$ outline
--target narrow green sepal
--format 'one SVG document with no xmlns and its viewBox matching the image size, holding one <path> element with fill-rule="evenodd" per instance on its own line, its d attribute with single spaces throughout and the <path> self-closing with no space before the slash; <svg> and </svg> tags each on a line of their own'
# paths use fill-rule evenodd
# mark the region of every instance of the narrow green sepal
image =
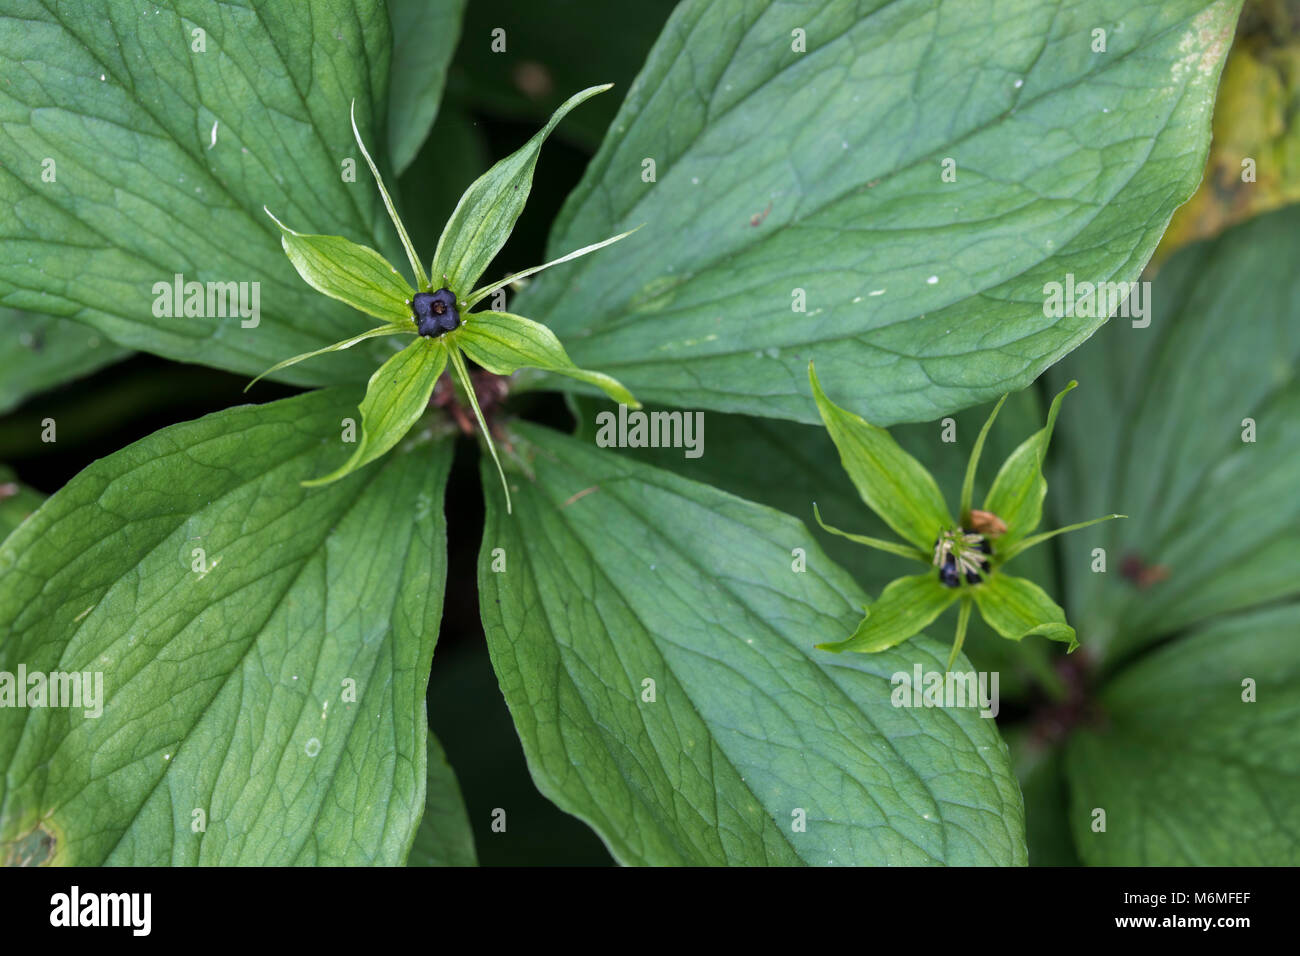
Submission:
<svg viewBox="0 0 1300 956">
<path fill-rule="evenodd" d="M 421 337 L 387 360 L 370 378 L 360 409 L 362 420 L 362 434 L 354 452 L 342 466 L 327 475 L 300 483 L 306 487 L 320 486 L 339 480 L 378 458 L 395 446 L 426 411 L 434 387 L 446 364 L 448 351 L 440 340 Z"/>
<path fill-rule="evenodd" d="M 823 421 L 840 454 L 842 464 L 863 500 L 897 534 L 923 552 L 932 547 L 938 533 L 954 524 L 942 495 L 928 470 L 898 445 L 888 432 L 835 405 L 825 396 L 810 360 L 809 376 L 813 394 Z"/>
<path fill-rule="evenodd" d="M 456 343 L 469 358 L 487 370 L 499 375 L 509 375 L 522 368 L 533 368 L 558 374 L 594 385 L 602 390 L 614 401 L 637 409 L 642 405 L 621 383 L 606 374 L 579 368 L 571 361 L 559 340 L 548 327 L 530 319 L 504 312 L 485 311 L 470 314 L 456 333 Z"/>
<path fill-rule="evenodd" d="M 1078 384 L 1073 380 L 1053 399 L 1045 426 L 1017 447 L 1002 465 L 985 500 L 983 509 L 999 516 L 1006 523 L 1008 531 L 999 539 L 1001 547 L 1006 548 L 1035 530 L 1041 521 L 1043 500 L 1048 490 L 1042 467 L 1063 397 Z"/>
<path fill-rule="evenodd" d="M 1037 635 L 1069 644 L 1068 650 L 1073 651 L 1078 645 L 1076 632 L 1066 621 L 1064 612 L 1044 590 L 1032 581 L 995 572 L 982 583 L 970 589 L 985 622 L 1002 636 L 1014 641 L 1019 641 L 1026 637 Z"/>
<path fill-rule="evenodd" d="M 934 571 L 893 580 L 883 591 L 878 599 L 866 609 L 866 613 L 852 635 L 845 641 L 815 645 L 820 649 L 836 652 L 853 651 L 870 653 L 882 651 L 898 645 L 918 633 L 932 622 L 959 596 L 958 589 L 943 587 Z"/>
</svg>

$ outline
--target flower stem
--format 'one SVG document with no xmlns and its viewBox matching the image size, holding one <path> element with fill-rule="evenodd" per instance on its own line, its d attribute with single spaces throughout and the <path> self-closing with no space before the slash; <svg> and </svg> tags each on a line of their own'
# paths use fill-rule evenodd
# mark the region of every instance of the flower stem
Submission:
<svg viewBox="0 0 1300 956">
<path fill-rule="evenodd" d="M 955 638 L 947 663 L 947 670 L 950 671 L 964 643 L 971 611 L 973 599 L 968 596 L 963 595 L 960 605 Z"/>
</svg>

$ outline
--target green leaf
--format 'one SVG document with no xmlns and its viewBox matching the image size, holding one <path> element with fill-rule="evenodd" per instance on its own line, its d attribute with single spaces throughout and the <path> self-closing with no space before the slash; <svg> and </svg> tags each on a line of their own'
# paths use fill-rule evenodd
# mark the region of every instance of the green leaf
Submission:
<svg viewBox="0 0 1300 956">
<path fill-rule="evenodd" d="M 589 98 L 610 88 L 606 86 L 593 86 L 572 96 L 557 110 L 548 123 L 519 150 L 497 163 L 472 184 L 462 197 L 442 233 L 430 271 L 433 280 L 463 296 L 469 293 L 511 233 L 531 190 L 533 173 L 542 144 L 567 113 Z"/>
<path fill-rule="evenodd" d="M 839 407 L 826 398 L 811 362 L 808 370 L 818 409 L 829 433 L 839 451 L 841 462 L 864 502 L 897 534 L 925 553 L 931 550 L 940 531 L 955 526 L 943 498 L 931 474 L 914 458 L 902 449 L 886 431 Z"/>
<path fill-rule="evenodd" d="M 876 601 L 866 608 L 866 614 L 848 640 L 817 644 L 818 649 L 839 652 L 844 651 L 879 652 L 896 646 L 917 634 L 936 619 L 959 595 L 958 589 L 946 587 L 940 583 L 936 569 L 921 574 L 899 578 L 887 586 Z"/>
<path fill-rule="evenodd" d="M 486 495 L 488 513 L 479 564 L 480 601 L 489 650 L 539 789 L 562 808 L 592 824 L 620 862 L 631 864 L 897 863 L 1024 863 L 1021 800 L 994 725 L 971 710 L 893 707 L 891 677 L 914 666 L 941 670 L 947 648 L 923 637 L 878 655 L 832 655 L 811 646 L 849 633 L 868 599 L 824 554 L 804 526 L 786 515 L 532 425 L 519 425 L 512 441 L 530 460 L 533 478 L 515 472 L 516 514 L 507 520 L 495 495 Z M 807 570 L 793 571 L 792 548 L 806 549 Z M 807 832 L 795 832 L 796 810 L 806 811 Z M 642 698 L 654 680 L 654 703 Z M 484 484 L 494 480 L 484 462 Z"/>
<path fill-rule="evenodd" d="M 1106 723 L 1084 729 L 1069 742 L 1067 766 L 1071 790 L 1070 819 L 1079 854 L 1087 864 L 1121 866 L 1294 866 L 1300 864 L 1300 751 L 1296 746 L 1296 716 L 1300 711 L 1300 607 L 1294 604 L 1219 620 L 1186 638 L 1157 649 L 1127 669 L 1104 689 L 1099 700 Z M 1092 832 L 1094 807 L 1106 811 L 1106 832 Z M 1247 703 L 1247 678 L 1253 687 L 1253 699 Z"/>
<path fill-rule="evenodd" d="M 390 160 L 395 171 L 400 174 L 412 161 L 432 128 L 437 115 L 447 71 L 459 37 L 466 0 L 389 0 L 388 7 L 393 39 L 389 86 L 388 145 Z"/>
<path fill-rule="evenodd" d="M 335 470 L 319 478 L 303 481 L 304 486 L 313 487 L 336 482 L 385 454 L 403 438 L 425 412 L 437 380 L 446 366 L 447 352 L 443 342 L 419 336 L 414 342 L 392 356 L 371 377 L 359 409 L 362 417 L 361 436 L 350 458 Z"/>
<path fill-rule="evenodd" d="M 37 509 L 46 497 L 36 491 L 17 482 L 16 477 L 10 468 L 0 465 L 0 543 L 16 529 L 27 517 Z"/>
<path fill-rule="evenodd" d="M 1027 439 L 1004 461 L 984 501 L 983 509 L 999 516 L 1007 524 L 1007 531 L 997 539 L 999 550 L 1009 548 L 1035 530 L 1041 522 L 1043 501 L 1047 492 L 1047 483 L 1043 473 L 1043 465 L 1063 397 L 1078 384 L 1072 380 L 1054 398 L 1048 413 L 1047 425 Z"/>
<path fill-rule="evenodd" d="M 1300 552 L 1293 545 L 1300 527 L 1300 376 L 1300 338 L 1295 331 L 1295 316 L 1300 313 L 1300 275 L 1293 268 L 1290 250 L 1300 229 L 1300 206 L 1291 206 L 1228 230 L 1215 240 L 1183 247 L 1163 266 L 1150 291 L 1154 306 L 1149 327 L 1137 328 L 1122 318 L 1111 322 L 1052 377 L 1058 382 L 1075 376 L 1086 385 L 1061 415 L 1052 474 L 1057 521 L 1065 522 L 1115 510 L 1131 517 L 1063 538 L 1067 605 L 1076 626 L 1108 664 L 1200 621 L 1300 594 Z M 1105 549 L 1107 573 L 1094 573 L 1095 548 Z"/>
<path fill-rule="evenodd" d="M 410 302 L 415 290 L 376 250 L 356 244 L 340 236 L 304 235 L 287 227 L 266 210 L 281 231 L 284 251 L 304 281 L 318 291 L 347 304 L 356 309 L 394 324 L 405 323 L 414 327 Z"/>
<path fill-rule="evenodd" d="M 472 831 L 456 777 L 438 740 L 430 730 L 428 739 L 426 807 L 407 861 L 408 866 L 432 867 L 437 866 L 476 866 L 477 862 Z"/>
<path fill-rule="evenodd" d="M 560 342 L 547 327 L 524 317 L 503 312 L 483 311 L 467 316 L 463 326 L 456 334 L 456 345 L 472 360 L 491 372 L 507 376 L 522 368 L 536 368 L 556 372 L 569 378 L 594 384 L 615 401 L 637 409 L 641 407 L 635 397 L 616 380 L 605 374 L 579 368 L 572 363 Z"/>
<path fill-rule="evenodd" d="M 77 322 L 0 308 L 0 413 L 6 412 L 23 403 L 28 397 L 81 377 L 126 357 L 130 353 L 105 341 L 101 333 Z"/>
<path fill-rule="evenodd" d="M 971 589 L 982 616 L 987 624 L 1004 637 L 1014 641 L 1036 635 L 1068 644 L 1071 651 L 1078 645 L 1075 629 L 1066 623 L 1064 612 L 1041 587 L 1029 580 L 1000 573 L 993 573 L 982 583 Z"/>
<path fill-rule="evenodd" d="M 1205 166 L 1216 85 L 1240 6 L 1236 2 L 1107 0 L 1065 7 L 1053 0 L 985 0 L 925 9 L 903 2 L 692 0 L 678 5 L 549 239 L 550 255 L 646 222 L 613 256 L 589 259 L 562 273 L 539 277 L 512 307 L 547 324 L 566 342 L 577 364 L 607 369 L 647 402 L 816 421 L 803 369 L 812 358 L 843 407 L 883 426 L 932 418 L 1022 388 L 1094 332 L 1105 316 L 1044 316 L 1046 282 L 1136 280 L 1176 208 L 1193 193 Z M 1108 26 L 1106 53 L 1091 52 L 1091 31 Z M 955 182 L 942 179 L 945 158 L 955 161 Z M 806 52 L 794 51 L 795 29 L 805 32 Z M 643 179 L 647 158 L 655 161 L 655 181 Z M 795 312 L 796 289 L 804 291 L 806 312 Z"/>
<path fill-rule="evenodd" d="M 127 0 L 104 0 L 96 5 L 93 30 L 79 7 L 0 0 L 0 110 L 0 205 L 11 213 L 0 220 L 0 302 L 7 306 L 79 320 L 118 345 L 252 375 L 283 358 L 334 342 L 359 330 L 353 311 L 323 299 L 299 280 L 280 248 L 280 233 L 262 212 L 264 205 L 305 232 L 369 240 L 386 230 L 369 182 L 344 180 L 341 161 L 357 156 L 347 118 L 352 97 L 364 97 L 368 116 L 382 116 L 389 69 L 390 29 L 385 8 L 371 0 L 325 0 L 311 5 L 230 3 L 143 6 Z M 259 284 L 257 326 L 218 306 L 201 316 L 154 314 L 166 300 L 154 287 L 172 285 L 179 273 L 185 282 L 238 283 Z M 379 351 L 366 347 L 283 372 L 283 380 L 304 384 L 359 382 L 374 369 Z M 44 159 L 54 160 L 55 183 L 43 181 Z M 195 51 L 201 29 L 204 52 Z"/>
<path fill-rule="evenodd" d="M 0 546 L 0 671 L 102 673 L 103 715 L 87 718 L 82 707 L 0 707 L 0 860 L 30 838 L 49 835 L 48 862 L 73 865 L 248 864 L 400 864 L 410 848 L 424 804 L 426 745 L 425 692 L 441 611 L 446 562 L 442 496 L 451 454 L 447 441 L 407 446 L 377 467 L 325 489 L 303 490 L 298 481 L 333 457 L 341 420 L 355 407 L 353 390 L 325 390 L 265 405 L 236 407 L 158 432 L 85 468 Z"/>
</svg>

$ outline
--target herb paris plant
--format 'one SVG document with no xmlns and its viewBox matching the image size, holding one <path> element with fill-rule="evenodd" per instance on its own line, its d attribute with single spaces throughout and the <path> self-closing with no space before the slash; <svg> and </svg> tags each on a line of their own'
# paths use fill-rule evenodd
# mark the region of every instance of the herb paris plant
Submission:
<svg viewBox="0 0 1300 956">
<path fill-rule="evenodd" d="M 1070 382 L 1053 400 L 1045 427 L 1024 441 L 1003 463 L 980 510 L 971 507 L 975 477 L 984 442 L 1006 396 L 996 404 L 973 446 L 962 487 L 958 522 L 954 521 L 931 474 L 884 431 L 835 405 L 826 397 L 810 361 L 809 375 L 817 406 L 847 471 L 865 503 L 908 543 L 899 543 L 840 531 L 824 523 L 814 502 L 814 514 L 823 529 L 861 544 L 937 566 L 938 570 L 896 579 L 885 588 L 848 640 L 818 645 L 822 650 L 876 652 L 894 647 L 921 631 L 954 602 L 961 601 L 954 642 L 947 663 L 951 669 L 965 639 L 972 602 L 992 629 L 1014 642 L 1035 634 L 1066 643 L 1072 652 L 1079 643 L 1060 606 L 1036 583 L 999 572 L 1002 566 L 1024 551 L 1060 534 L 1124 515 L 1113 514 L 1039 534 L 1031 534 L 1039 525 L 1047 485 L 1041 468 L 1063 396 L 1078 383 Z"/>
<path fill-rule="evenodd" d="M 518 151 L 497 163 L 467 189 L 443 231 L 427 275 L 357 127 L 354 100 L 351 121 L 356 142 L 372 173 L 410 263 L 417 288 L 412 288 L 379 252 L 338 236 L 308 235 L 293 231 L 266 209 L 281 231 L 283 248 L 302 278 L 316 290 L 385 321 L 384 325 L 278 363 L 250 382 L 317 355 L 347 349 L 366 339 L 392 335 L 416 335 L 417 340 L 392 356 L 370 377 L 361 407 L 362 436 L 350 458 L 334 471 L 302 484 L 313 487 L 337 481 L 390 451 L 424 413 L 439 377 L 450 363 L 473 409 L 500 478 L 510 512 L 510 494 L 494 443 L 469 376 L 465 355 L 494 374 L 507 375 L 526 367 L 562 374 L 597 386 L 617 402 L 641 407 L 629 391 L 610 376 L 576 367 L 548 327 L 521 316 L 495 311 L 469 312 L 486 297 L 512 283 L 611 244 L 629 235 L 634 229 L 475 289 L 474 285 L 508 238 L 526 200 L 542 142 L 570 110 L 610 86 L 589 87 L 565 101 L 545 127 Z M 436 288 L 429 275 L 442 279 Z"/>
</svg>

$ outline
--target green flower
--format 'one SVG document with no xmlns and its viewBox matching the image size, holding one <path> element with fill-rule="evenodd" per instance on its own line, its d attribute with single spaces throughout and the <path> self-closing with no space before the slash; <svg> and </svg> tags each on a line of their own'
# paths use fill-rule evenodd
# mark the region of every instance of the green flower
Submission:
<svg viewBox="0 0 1300 956">
<path fill-rule="evenodd" d="M 586 88 L 562 104 L 545 127 L 518 151 L 497 163 L 466 190 L 442 233 L 427 275 L 356 126 L 354 101 L 351 127 L 411 264 L 415 287 L 375 250 L 339 237 L 296 233 L 267 211 L 281 231 L 283 248 L 300 275 L 313 288 L 385 322 L 333 345 L 282 361 L 251 382 L 316 355 L 346 349 L 366 339 L 388 335 L 413 336 L 416 340 L 386 361 L 371 377 L 361 406 L 362 434 L 351 457 L 333 472 L 302 484 L 312 486 L 337 481 L 390 451 L 422 416 L 438 379 L 449 363 L 470 401 L 505 490 L 507 510 L 511 507 L 508 485 L 467 371 L 466 357 L 494 374 L 509 375 L 521 368 L 534 368 L 568 376 L 598 386 L 617 402 L 640 408 L 632 394 L 611 376 L 576 367 L 548 327 L 521 316 L 489 310 L 470 312 L 482 300 L 509 284 L 614 243 L 630 234 L 624 233 L 577 250 L 552 261 L 476 288 L 476 283 L 509 236 L 531 190 L 533 173 L 542 142 L 571 109 L 610 86 Z"/>
<path fill-rule="evenodd" d="M 897 579 L 887 585 L 848 640 L 817 646 L 832 651 L 878 652 L 896 646 L 924 629 L 955 601 L 961 601 L 949 669 L 963 645 L 973 603 L 991 628 L 1012 641 L 1035 635 L 1067 643 L 1071 652 L 1079 643 L 1062 610 L 1038 584 L 1005 573 L 1002 568 L 1019 554 L 1056 535 L 1125 515 L 1113 514 L 1036 535 L 1047 486 L 1041 469 L 1063 396 L 1078 383 L 1072 381 L 1053 399 L 1046 426 L 1023 442 L 1003 463 L 980 510 L 971 507 L 976 469 L 987 434 L 1007 396 L 998 401 L 973 446 L 961 492 L 960 521 L 954 520 L 932 475 L 883 430 L 834 405 L 823 392 L 810 361 L 809 372 L 813 392 L 823 421 L 840 453 L 842 463 L 866 504 L 904 541 L 896 542 L 847 533 L 824 524 L 814 502 L 814 516 L 823 529 L 870 547 L 911 558 L 929 566 L 925 572 Z"/>
</svg>

